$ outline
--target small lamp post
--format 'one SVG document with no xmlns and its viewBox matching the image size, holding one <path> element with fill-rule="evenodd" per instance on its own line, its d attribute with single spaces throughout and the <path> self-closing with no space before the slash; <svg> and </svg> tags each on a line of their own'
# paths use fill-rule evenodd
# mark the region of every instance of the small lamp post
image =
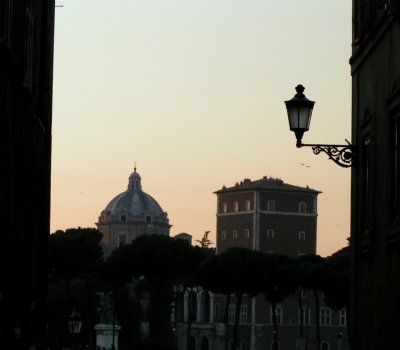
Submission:
<svg viewBox="0 0 400 350">
<path fill-rule="evenodd" d="M 296 88 L 296 95 L 291 100 L 285 101 L 289 122 L 290 130 L 294 132 L 297 140 L 296 145 L 297 148 L 306 147 L 312 147 L 314 154 L 318 154 L 322 152 L 326 153 L 329 157 L 332 160 L 337 164 L 343 167 L 349 167 L 355 165 L 355 147 L 346 140 L 347 145 L 307 144 L 303 144 L 302 139 L 305 132 L 309 130 L 312 112 L 315 102 L 308 99 L 304 94 L 305 87 L 299 84 Z"/>
<path fill-rule="evenodd" d="M 72 336 L 72 349 L 75 349 L 75 337 L 81 332 L 82 322 L 83 319 L 80 313 L 74 310 L 71 315 L 68 316 L 67 319 L 68 324 L 69 332 Z"/>
</svg>

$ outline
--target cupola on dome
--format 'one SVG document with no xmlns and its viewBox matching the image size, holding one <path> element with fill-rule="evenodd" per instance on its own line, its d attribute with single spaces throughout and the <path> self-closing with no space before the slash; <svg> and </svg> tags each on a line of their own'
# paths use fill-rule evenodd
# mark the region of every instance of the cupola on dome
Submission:
<svg viewBox="0 0 400 350">
<path fill-rule="evenodd" d="M 129 217 L 137 217 L 146 215 L 150 215 L 154 218 L 160 218 L 165 219 L 167 215 L 155 199 L 151 196 L 142 190 L 141 179 L 140 175 L 136 172 L 136 168 L 129 178 L 128 189 L 124 192 L 118 195 L 108 204 L 103 212 L 107 216 L 116 216 L 125 214 Z"/>
</svg>

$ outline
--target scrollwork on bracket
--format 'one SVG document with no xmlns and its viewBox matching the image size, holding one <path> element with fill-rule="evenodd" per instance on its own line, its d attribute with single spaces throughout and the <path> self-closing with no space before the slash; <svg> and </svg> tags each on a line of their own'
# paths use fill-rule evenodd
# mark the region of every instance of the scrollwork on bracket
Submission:
<svg viewBox="0 0 400 350">
<path fill-rule="evenodd" d="M 340 166 L 345 168 L 350 167 L 355 165 L 356 156 L 355 155 L 355 147 L 353 146 L 346 140 L 349 145 L 335 145 L 313 144 L 301 144 L 301 147 L 306 146 L 312 147 L 313 153 L 317 155 L 322 152 L 327 154 L 330 159 Z"/>
</svg>

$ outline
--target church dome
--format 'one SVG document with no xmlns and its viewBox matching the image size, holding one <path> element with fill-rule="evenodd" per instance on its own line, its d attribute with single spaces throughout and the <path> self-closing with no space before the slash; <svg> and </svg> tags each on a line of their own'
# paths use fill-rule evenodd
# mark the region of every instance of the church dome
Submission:
<svg viewBox="0 0 400 350">
<path fill-rule="evenodd" d="M 122 215 L 126 215 L 126 218 L 133 217 L 151 217 L 152 222 L 156 221 L 168 223 L 167 214 L 153 197 L 146 193 L 142 190 L 141 179 L 140 175 L 137 173 L 135 168 L 134 172 L 129 177 L 128 189 L 111 200 L 102 213 L 102 216 L 110 218 L 114 217 L 118 218 Z"/>
<path fill-rule="evenodd" d="M 96 224 L 99 231 L 103 234 L 102 241 L 103 251 L 105 256 L 109 256 L 113 250 L 134 241 L 138 237 L 144 235 L 151 235 L 155 234 L 169 236 L 170 226 L 168 216 L 154 198 L 142 190 L 141 177 L 137 172 L 135 167 L 133 172 L 129 177 L 128 187 L 126 191 L 121 193 L 111 200 L 104 210 L 102 211 Z"/>
</svg>

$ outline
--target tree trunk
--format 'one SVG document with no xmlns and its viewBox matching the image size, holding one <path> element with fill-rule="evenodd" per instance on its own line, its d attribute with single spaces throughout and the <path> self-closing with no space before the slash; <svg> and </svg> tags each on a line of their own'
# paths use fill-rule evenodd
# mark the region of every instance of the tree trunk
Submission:
<svg viewBox="0 0 400 350">
<path fill-rule="evenodd" d="M 190 298 L 190 293 L 188 290 L 188 309 L 186 334 L 187 339 L 186 346 L 187 350 L 192 350 L 190 349 L 191 341 L 191 329 L 192 321 L 191 323 L 192 313 L 192 304 Z"/>
<path fill-rule="evenodd" d="M 302 338 L 304 337 L 304 313 L 302 299 L 302 294 L 301 290 L 298 290 L 297 294 L 298 298 L 299 309 L 300 315 L 300 322 L 299 337 Z"/>
<path fill-rule="evenodd" d="M 320 325 L 320 309 L 318 292 L 314 289 L 313 288 L 313 292 L 315 301 L 315 309 L 316 327 L 317 346 L 317 350 L 321 348 L 321 344 Z"/>
<path fill-rule="evenodd" d="M 229 292 L 227 295 L 225 309 L 224 315 L 223 322 L 225 326 L 225 350 L 229 350 L 229 339 L 230 341 L 229 333 L 229 329 L 228 318 L 230 301 L 231 297 Z"/>
<path fill-rule="evenodd" d="M 87 298 L 88 312 L 88 316 L 86 320 L 89 332 L 89 346 L 92 347 L 95 342 L 96 337 L 96 333 L 94 329 L 96 314 L 96 306 L 94 301 L 92 288 L 88 274 L 85 271 L 84 276 L 84 278 L 87 290 Z"/>
<path fill-rule="evenodd" d="M 68 275 L 65 279 L 65 292 L 66 300 L 70 301 L 70 278 Z"/>
<path fill-rule="evenodd" d="M 236 350 L 238 346 L 238 329 L 240 314 L 240 310 L 242 298 L 242 294 L 240 294 L 235 297 L 237 297 L 235 315 L 234 325 L 233 344 L 233 349 L 230 350 Z"/>
<path fill-rule="evenodd" d="M 279 349 L 278 340 L 278 329 L 277 325 L 276 308 L 276 303 L 274 302 L 272 303 L 271 304 L 272 308 L 273 324 L 273 350 L 277 350 Z"/>
<path fill-rule="evenodd" d="M 187 341 L 187 347 L 186 345 L 187 350 L 192 350 L 190 349 L 191 341 L 191 324 L 192 324 L 190 316 L 190 312 L 189 311 L 188 318 L 187 327 L 186 331 Z M 189 308 L 190 310 L 190 305 Z"/>
<path fill-rule="evenodd" d="M 188 316 L 186 333 L 187 339 L 187 350 L 191 350 L 191 337 L 192 319 L 195 311 L 197 311 L 198 310 L 193 310 L 193 304 L 191 301 L 191 296 L 193 292 L 195 294 L 196 302 L 196 308 L 197 306 L 197 297 L 198 289 L 197 287 L 196 292 L 194 288 L 189 288 L 187 289 L 188 295 Z"/>
</svg>

